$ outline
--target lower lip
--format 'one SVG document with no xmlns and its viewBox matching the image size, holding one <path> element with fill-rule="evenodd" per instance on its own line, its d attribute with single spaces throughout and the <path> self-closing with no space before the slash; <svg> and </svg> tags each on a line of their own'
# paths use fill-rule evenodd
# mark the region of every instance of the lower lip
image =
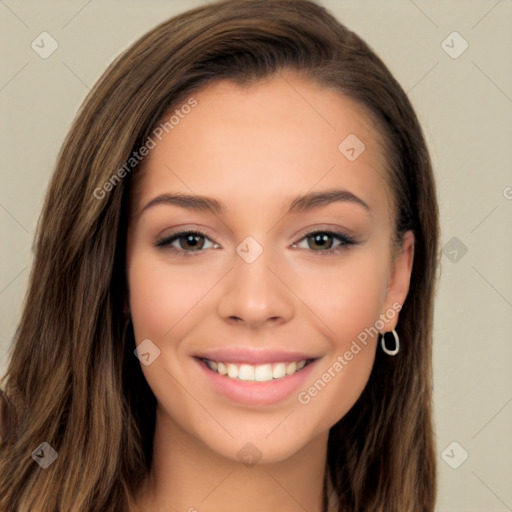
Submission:
<svg viewBox="0 0 512 512">
<path fill-rule="evenodd" d="M 220 374 L 208 368 L 205 363 L 198 359 L 194 358 L 196 362 L 207 379 L 211 388 L 216 392 L 222 394 L 232 401 L 247 405 L 272 405 L 283 401 L 298 390 L 311 373 L 313 367 L 317 360 L 312 362 L 296 373 L 281 378 L 263 382 L 253 381 L 245 381 L 228 377 Z"/>
</svg>

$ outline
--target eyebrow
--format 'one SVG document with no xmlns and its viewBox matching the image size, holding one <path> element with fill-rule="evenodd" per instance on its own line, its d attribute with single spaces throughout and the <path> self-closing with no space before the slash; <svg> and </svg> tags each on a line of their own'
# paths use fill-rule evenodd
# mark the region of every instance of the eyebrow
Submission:
<svg viewBox="0 0 512 512">
<path fill-rule="evenodd" d="M 313 192 L 294 198 L 291 202 L 285 215 L 294 213 L 307 211 L 325 206 L 337 202 L 348 202 L 362 206 L 371 216 L 371 209 L 367 203 L 354 194 L 347 190 L 339 189 L 332 189 L 320 192 Z M 141 211 L 141 213 L 154 206 L 163 204 L 170 205 L 175 205 L 184 208 L 195 210 L 209 210 L 216 214 L 228 214 L 228 209 L 224 203 L 214 198 L 198 195 L 191 195 L 180 193 L 171 194 L 167 193 L 158 196 L 147 203 Z"/>
</svg>

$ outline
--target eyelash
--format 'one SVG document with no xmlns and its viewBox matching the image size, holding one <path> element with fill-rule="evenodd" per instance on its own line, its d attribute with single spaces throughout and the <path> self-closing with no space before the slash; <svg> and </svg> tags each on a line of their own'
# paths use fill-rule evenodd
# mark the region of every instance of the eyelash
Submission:
<svg viewBox="0 0 512 512">
<path fill-rule="evenodd" d="M 339 232 L 324 230 L 313 230 L 306 233 L 298 242 L 293 244 L 295 246 L 303 240 L 312 235 L 319 234 L 326 234 L 338 239 L 341 243 L 340 245 L 330 249 L 322 250 L 306 249 L 311 253 L 317 255 L 331 255 L 338 254 L 349 249 L 352 246 L 357 245 L 357 242 L 351 237 L 343 233 Z M 191 251 L 181 250 L 171 246 L 170 244 L 180 238 L 189 235 L 199 235 L 209 239 L 211 241 L 209 234 L 199 230 L 190 230 L 177 233 L 162 238 L 156 241 L 154 245 L 158 248 L 169 250 L 178 256 L 189 257 L 202 253 L 204 250 Z"/>
</svg>

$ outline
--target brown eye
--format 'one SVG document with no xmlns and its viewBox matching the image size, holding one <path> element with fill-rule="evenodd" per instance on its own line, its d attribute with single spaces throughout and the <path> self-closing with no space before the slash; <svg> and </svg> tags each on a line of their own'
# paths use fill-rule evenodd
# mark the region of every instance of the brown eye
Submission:
<svg viewBox="0 0 512 512">
<path fill-rule="evenodd" d="M 330 234 L 324 233 L 316 233 L 308 236 L 309 247 L 312 249 L 318 249 L 323 250 L 332 248 L 333 243 L 332 238 L 334 237 Z"/>
<path fill-rule="evenodd" d="M 182 235 L 174 239 L 181 242 L 179 243 L 180 249 L 187 250 L 201 249 L 204 245 L 204 236 L 199 234 L 193 233 Z"/>
<path fill-rule="evenodd" d="M 346 250 L 351 246 L 358 243 L 351 237 L 342 233 L 326 231 L 315 231 L 307 234 L 302 240 L 292 246 L 306 249 L 313 253 L 320 254 L 334 254 Z M 305 243 L 307 246 L 300 245 Z"/>
<path fill-rule="evenodd" d="M 189 231 L 172 234 L 156 241 L 154 245 L 158 248 L 166 249 L 181 255 L 189 255 L 193 253 L 200 253 L 207 249 L 220 247 L 217 244 L 213 243 L 207 235 L 196 231 Z"/>
</svg>

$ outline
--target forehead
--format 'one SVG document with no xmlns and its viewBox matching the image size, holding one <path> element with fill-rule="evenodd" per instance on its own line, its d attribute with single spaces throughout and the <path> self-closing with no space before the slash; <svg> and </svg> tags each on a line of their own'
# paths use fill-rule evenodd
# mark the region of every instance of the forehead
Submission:
<svg viewBox="0 0 512 512">
<path fill-rule="evenodd" d="M 144 162 L 144 169 L 137 182 L 137 197 L 140 202 L 167 191 L 176 191 L 228 198 L 232 203 L 255 204 L 267 208 L 272 200 L 282 205 L 284 196 L 305 193 L 313 188 L 324 189 L 343 186 L 375 203 L 381 202 L 387 210 L 387 197 L 384 152 L 379 134 L 367 112 L 351 99 L 335 90 L 318 85 L 304 77 L 289 72 L 278 74 L 274 78 L 243 87 L 225 79 L 211 84 L 190 95 L 198 102 L 194 108 L 181 110 L 178 104 L 164 117 L 163 122 L 178 110 L 180 119 L 168 132 L 163 134 Z"/>
</svg>

